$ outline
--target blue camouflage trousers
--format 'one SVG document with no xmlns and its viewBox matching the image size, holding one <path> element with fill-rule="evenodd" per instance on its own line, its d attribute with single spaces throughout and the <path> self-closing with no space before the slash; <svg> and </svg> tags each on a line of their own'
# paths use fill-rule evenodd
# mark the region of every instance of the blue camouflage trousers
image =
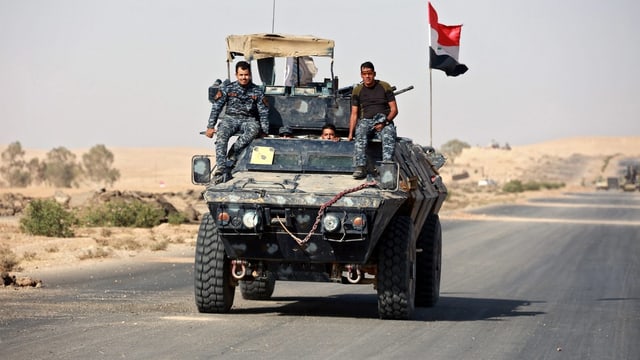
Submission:
<svg viewBox="0 0 640 360">
<path fill-rule="evenodd" d="M 253 139 L 257 137 L 260 131 L 260 125 L 254 118 L 240 118 L 224 117 L 219 123 L 216 134 L 217 134 L 215 143 L 216 155 L 216 165 L 218 169 L 224 169 L 225 167 L 227 148 L 230 137 L 238 133 L 238 137 L 233 146 L 232 150 L 237 156 Z"/>
<path fill-rule="evenodd" d="M 376 122 L 374 119 L 360 119 L 356 127 L 355 136 L 355 166 L 366 166 L 366 151 L 367 143 L 373 138 L 377 138 L 381 140 L 382 144 L 382 157 L 383 161 L 392 161 L 395 149 L 396 135 L 397 137 L 395 125 L 391 123 L 386 126 L 379 132 L 375 130 L 374 126 Z"/>
</svg>

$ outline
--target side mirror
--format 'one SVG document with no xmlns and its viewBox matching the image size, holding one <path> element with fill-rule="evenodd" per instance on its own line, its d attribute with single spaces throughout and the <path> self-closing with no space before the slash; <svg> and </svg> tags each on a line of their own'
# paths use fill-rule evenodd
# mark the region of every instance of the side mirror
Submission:
<svg viewBox="0 0 640 360">
<path fill-rule="evenodd" d="M 205 155 L 197 155 L 192 157 L 191 169 L 191 173 L 192 183 L 198 185 L 205 185 L 210 183 L 211 179 L 211 161 L 209 157 Z"/>
<path fill-rule="evenodd" d="M 396 190 L 398 185 L 399 167 L 398 163 L 392 162 L 382 162 L 378 167 L 379 176 L 380 176 L 379 184 L 381 189 L 386 190 Z"/>
</svg>

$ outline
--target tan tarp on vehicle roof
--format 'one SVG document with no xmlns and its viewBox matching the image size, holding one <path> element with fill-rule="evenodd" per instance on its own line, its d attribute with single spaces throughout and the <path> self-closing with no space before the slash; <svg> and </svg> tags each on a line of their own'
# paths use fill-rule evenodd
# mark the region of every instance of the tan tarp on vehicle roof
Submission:
<svg viewBox="0 0 640 360">
<path fill-rule="evenodd" d="M 232 61 L 235 56 L 241 55 L 246 59 L 250 61 L 264 58 L 275 57 L 325 56 L 326 57 L 333 57 L 334 44 L 334 40 L 323 39 L 312 36 L 308 36 L 272 34 L 251 34 L 249 35 L 229 35 L 227 38 L 227 51 L 228 61 Z"/>
</svg>

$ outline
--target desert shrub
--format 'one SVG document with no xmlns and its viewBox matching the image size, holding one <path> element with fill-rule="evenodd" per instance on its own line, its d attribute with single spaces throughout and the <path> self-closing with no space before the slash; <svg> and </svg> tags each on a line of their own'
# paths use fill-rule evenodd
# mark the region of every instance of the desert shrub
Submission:
<svg viewBox="0 0 640 360">
<path fill-rule="evenodd" d="M 540 183 L 540 185 L 542 188 L 549 189 L 556 189 L 564 187 L 566 185 L 562 182 L 557 183 L 551 182 L 542 182 L 544 183 Z"/>
<path fill-rule="evenodd" d="M 538 191 L 542 189 L 556 189 L 564 187 L 565 185 L 564 183 L 542 182 L 530 181 L 523 183 L 519 180 L 512 180 L 504 185 L 502 189 L 505 192 L 510 193 L 514 193 L 528 191 Z"/>
<path fill-rule="evenodd" d="M 525 191 L 539 191 L 541 187 L 539 183 L 534 181 L 529 181 L 527 182 L 522 184 L 522 190 Z"/>
<path fill-rule="evenodd" d="M 171 213 L 167 216 L 167 220 L 169 224 L 175 225 L 179 225 L 185 223 L 187 220 L 186 216 L 182 213 L 180 212 L 173 212 L 175 213 Z"/>
<path fill-rule="evenodd" d="M 14 252 L 7 246 L 4 245 L 0 245 L 0 272 L 8 272 L 13 270 L 19 263 L 18 258 Z"/>
<path fill-rule="evenodd" d="M 126 238 L 124 239 L 120 239 L 113 241 L 109 241 L 109 245 L 115 249 L 134 250 L 138 250 L 142 248 L 143 246 L 142 244 L 134 239 L 130 238 Z"/>
<path fill-rule="evenodd" d="M 38 257 L 36 252 L 26 251 L 28 252 L 24 252 L 22 256 L 22 259 L 26 261 L 33 260 L 37 259 Z"/>
<path fill-rule="evenodd" d="M 24 215 L 20 220 L 21 229 L 26 233 L 34 235 L 41 235 L 51 237 L 71 237 L 74 235 L 72 227 L 77 221 L 73 213 L 66 210 L 59 204 L 51 199 L 35 199 L 29 203 L 25 209 Z"/>
<path fill-rule="evenodd" d="M 106 226 L 129 227 L 137 227 L 148 228 L 153 227 L 159 224 L 164 216 L 163 210 L 157 207 L 139 200 L 129 201 L 115 200 L 85 210 L 81 216 L 81 222 L 88 226 Z"/>
<path fill-rule="evenodd" d="M 507 193 L 513 193 L 522 192 L 524 191 L 522 182 L 519 180 L 511 180 L 503 185 L 502 191 L 506 192 Z"/>
<path fill-rule="evenodd" d="M 162 251 L 167 249 L 169 241 L 167 240 L 163 240 L 161 241 L 152 243 L 149 247 L 151 251 Z"/>
<path fill-rule="evenodd" d="M 83 260 L 99 258 L 105 258 L 110 256 L 111 252 L 102 248 L 98 248 L 94 251 L 90 249 L 88 250 L 83 254 L 79 255 L 78 258 L 79 260 Z"/>
</svg>

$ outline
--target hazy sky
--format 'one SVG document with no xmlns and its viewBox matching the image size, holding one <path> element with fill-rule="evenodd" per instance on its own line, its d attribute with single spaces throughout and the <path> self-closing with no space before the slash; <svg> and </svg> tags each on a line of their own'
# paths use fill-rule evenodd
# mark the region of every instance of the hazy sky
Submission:
<svg viewBox="0 0 640 360">
<path fill-rule="evenodd" d="M 376 66 L 378 78 L 402 88 L 413 85 L 415 89 L 397 97 L 400 114 L 397 120 L 399 135 L 409 137 L 422 144 L 429 144 L 429 94 L 427 1 L 333 0 L 276 0 L 273 20 L 273 0 L 214 1 L 176 0 L 0 0 L 0 146 L 19 140 L 24 148 L 50 149 L 54 147 L 82 148 L 104 143 L 107 147 L 188 146 L 213 148 L 213 142 L 197 133 L 205 128 L 210 110 L 206 89 L 217 78 L 226 78 L 225 35 L 268 32 L 307 34 L 336 40 L 335 71 L 342 87 L 359 82 L 359 64 L 370 59 Z M 575 136 L 640 136 L 640 2 L 632 0 L 488 0 L 482 1 L 442 0 L 433 2 L 442 24 L 463 24 L 459 59 L 471 69 L 457 78 L 447 78 L 442 71 L 433 70 L 433 145 L 438 146 L 454 138 L 475 145 L 487 145 L 493 139 L 501 144 L 522 145 Z"/>
</svg>

